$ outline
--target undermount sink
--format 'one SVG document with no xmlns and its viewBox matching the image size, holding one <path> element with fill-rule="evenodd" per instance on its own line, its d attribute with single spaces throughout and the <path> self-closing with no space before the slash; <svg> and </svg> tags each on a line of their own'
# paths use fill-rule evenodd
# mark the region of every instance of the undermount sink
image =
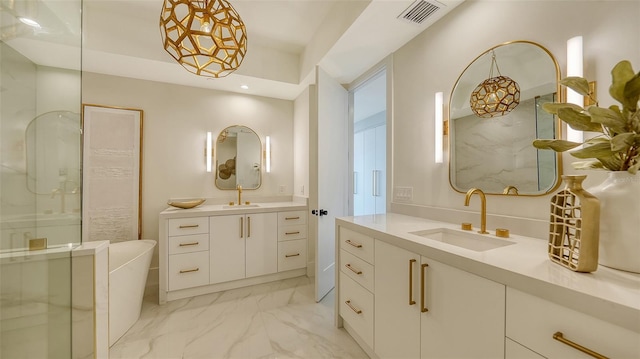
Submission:
<svg viewBox="0 0 640 359">
<path fill-rule="evenodd" d="M 416 231 L 417 232 L 409 232 L 415 235 L 463 248 L 479 252 L 482 252 L 510 245 L 516 244 L 513 242 L 486 235 L 469 232 L 465 232 L 446 228 L 440 228 L 440 229 Z"/>
<path fill-rule="evenodd" d="M 223 209 L 238 209 L 249 208 L 253 208 L 260 207 L 260 205 L 258 204 L 244 204 L 240 205 L 225 205 L 224 204 Z"/>
</svg>

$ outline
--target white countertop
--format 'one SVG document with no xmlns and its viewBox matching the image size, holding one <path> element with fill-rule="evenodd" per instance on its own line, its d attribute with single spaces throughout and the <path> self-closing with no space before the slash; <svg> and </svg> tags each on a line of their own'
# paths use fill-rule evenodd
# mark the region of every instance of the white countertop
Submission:
<svg viewBox="0 0 640 359">
<path fill-rule="evenodd" d="M 254 207 L 243 205 L 236 205 L 232 206 L 216 204 L 208 205 L 201 205 L 197 207 L 189 209 L 183 209 L 172 207 L 170 207 L 161 212 L 159 216 L 161 219 L 165 218 L 180 218 L 191 217 L 210 216 L 227 215 L 249 213 L 258 213 L 280 211 L 304 210 L 307 208 L 306 204 L 299 202 L 257 202 L 252 204 L 258 207 Z"/>
<path fill-rule="evenodd" d="M 428 220 L 426 219 L 391 213 L 384 215 L 375 215 L 337 218 L 336 224 L 345 228 L 356 229 L 372 237 L 483 277 L 532 294 L 640 333 L 640 275 L 599 266 L 596 272 L 588 273 L 577 273 L 548 260 L 547 241 L 515 235 L 507 239 L 515 244 L 480 252 L 458 247 L 409 233 L 416 231 L 441 228 L 461 229 L 459 225 Z M 496 238 L 494 231 L 489 236 Z"/>
</svg>

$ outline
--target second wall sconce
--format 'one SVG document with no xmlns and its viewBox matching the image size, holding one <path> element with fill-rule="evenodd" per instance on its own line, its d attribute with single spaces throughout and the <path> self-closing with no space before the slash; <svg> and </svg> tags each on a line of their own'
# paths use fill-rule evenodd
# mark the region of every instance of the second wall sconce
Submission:
<svg viewBox="0 0 640 359">
<path fill-rule="evenodd" d="M 576 36 L 567 40 L 567 77 L 583 77 L 583 40 L 582 36 Z M 583 96 L 568 88 L 566 90 L 566 102 L 582 106 L 584 105 L 584 100 Z M 583 132 L 574 129 L 567 125 L 567 140 L 573 142 L 583 142 Z"/>
<path fill-rule="evenodd" d="M 271 145 L 270 136 L 266 136 L 265 143 L 265 169 L 267 173 L 271 173 Z"/>
<path fill-rule="evenodd" d="M 212 172 L 212 134 L 211 132 L 207 132 L 206 137 L 205 155 L 206 161 L 206 170 L 208 173 Z"/>
<path fill-rule="evenodd" d="M 435 126 L 435 134 L 434 138 L 435 152 L 435 163 L 443 163 L 443 139 L 444 135 L 443 102 L 443 93 L 438 91 L 435 95 L 435 114 L 434 118 Z"/>
</svg>

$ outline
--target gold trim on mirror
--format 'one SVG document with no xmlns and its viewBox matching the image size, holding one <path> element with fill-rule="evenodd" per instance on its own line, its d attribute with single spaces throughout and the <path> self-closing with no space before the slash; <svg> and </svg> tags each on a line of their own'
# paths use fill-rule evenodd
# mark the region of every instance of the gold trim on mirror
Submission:
<svg viewBox="0 0 640 359">
<path fill-rule="evenodd" d="M 542 167 L 535 148 L 532 143 L 537 136 L 536 132 L 531 138 L 531 148 L 526 159 L 516 158 L 516 153 L 507 147 L 501 152 L 494 146 L 488 147 L 492 139 L 496 145 L 502 143 L 495 140 L 502 134 L 498 130 L 502 127 L 503 133 L 511 133 L 519 126 L 525 126 L 536 128 L 536 109 L 539 102 L 550 101 L 561 102 L 565 100 L 560 85 L 560 66 L 551 52 L 540 44 L 525 40 L 517 40 L 503 43 L 490 48 L 473 59 L 461 73 L 451 90 L 445 119 L 448 124 L 447 146 L 449 161 L 449 184 L 456 192 L 463 193 L 474 187 L 482 189 L 486 194 L 499 195 L 506 195 L 502 190 L 509 185 L 517 187 L 519 196 L 541 196 L 551 193 L 561 185 L 562 155 L 558 153 L 550 153 L 548 157 L 549 166 L 554 166 L 555 174 L 549 171 L 545 177 L 547 181 L 540 186 L 538 179 Z M 500 54 L 500 70 L 518 82 L 521 87 L 521 105 L 511 113 L 499 118 L 478 119 L 461 125 L 455 120 L 473 116 L 469 104 L 470 94 L 477 84 L 485 79 L 491 56 L 495 52 Z M 458 132 L 458 141 L 460 141 L 460 130 L 467 128 L 467 139 L 476 140 L 481 138 L 476 131 L 484 127 L 494 127 L 488 134 L 495 138 L 488 140 L 486 147 L 479 143 L 473 148 L 468 146 L 468 156 L 464 154 L 465 150 L 456 144 L 456 128 Z M 495 183 L 497 188 L 490 188 L 489 184 L 476 181 L 474 176 L 462 181 L 465 172 L 460 170 L 459 166 L 486 170 L 500 175 L 487 183 Z M 533 167 L 525 164 L 532 164 L 537 168 L 536 187 L 532 184 L 524 185 L 531 180 L 515 181 L 518 175 L 513 171 L 528 168 L 533 171 Z M 553 115 L 553 124 L 546 118 L 548 136 L 562 139 L 562 123 Z M 537 62 L 546 73 L 543 77 L 538 67 L 528 68 L 528 72 L 514 70 L 525 61 L 519 61 L 517 56 L 526 56 L 526 64 Z M 506 157 L 511 154 L 513 168 L 497 165 L 500 155 Z M 533 123 L 523 121 L 522 114 L 528 114 Z M 506 123 L 513 118 L 520 119 L 520 123 Z M 522 146 L 516 148 L 525 148 L 526 142 L 513 144 Z M 533 174 L 519 174 L 530 178 Z M 468 160 L 461 162 L 455 160 L 460 158 Z M 505 178 L 504 174 L 511 174 L 510 178 Z M 505 54 L 507 50 L 516 52 Z M 527 141 L 519 137 L 518 141 Z M 487 153 L 486 157 L 480 156 Z"/>
</svg>

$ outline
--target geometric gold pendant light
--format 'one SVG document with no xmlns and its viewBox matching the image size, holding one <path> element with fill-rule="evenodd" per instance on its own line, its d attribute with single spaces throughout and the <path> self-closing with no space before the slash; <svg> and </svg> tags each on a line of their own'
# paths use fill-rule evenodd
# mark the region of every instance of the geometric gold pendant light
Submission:
<svg viewBox="0 0 640 359">
<path fill-rule="evenodd" d="M 247 41 L 246 28 L 239 15 L 227 0 L 165 0 L 160 17 L 160 27 L 163 44 L 166 51 L 187 70 L 197 75 L 216 78 L 224 77 L 236 70 L 242 62 L 246 54 L 247 48 Z"/>
<path fill-rule="evenodd" d="M 492 50 L 492 59 L 489 78 L 480 83 L 473 91 L 470 98 L 470 105 L 471 109 L 478 117 L 487 118 L 503 116 L 517 107 L 520 100 L 520 89 L 518 83 L 506 76 L 501 75 L 496 61 L 495 54 Z M 494 78 L 493 72 L 494 65 L 499 75 Z"/>
</svg>

